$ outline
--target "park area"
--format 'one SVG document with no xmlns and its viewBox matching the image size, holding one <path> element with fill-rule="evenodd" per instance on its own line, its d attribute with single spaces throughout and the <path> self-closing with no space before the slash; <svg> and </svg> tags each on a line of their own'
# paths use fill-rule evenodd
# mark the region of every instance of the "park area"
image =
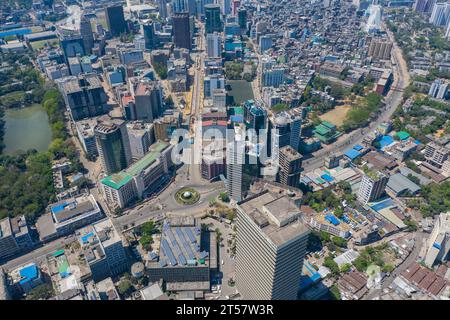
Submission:
<svg viewBox="0 0 450 320">
<path fill-rule="evenodd" d="M 350 105 L 339 105 L 334 108 L 334 109 L 327 112 L 319 116 L 320 119 L 323 120 L 327 121 L 339 127 L 343 124 L 347 117 L 347 114 L 351 107 Z"/>
</svg>

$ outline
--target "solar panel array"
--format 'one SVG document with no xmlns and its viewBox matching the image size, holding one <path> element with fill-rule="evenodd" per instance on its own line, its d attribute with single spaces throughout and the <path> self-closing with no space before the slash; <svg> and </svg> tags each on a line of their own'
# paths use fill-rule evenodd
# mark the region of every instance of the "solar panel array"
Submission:
<svg viewBox="0 0 450 320">
<path fill-rule="evenodd" d="M 199 236 L 201 233 L 201 229 L 197 227 L 193 228 L 189 227 L 170 227 L 170 223 L 163 223 L 163 238 L 161 242 L 161 253 L 167 257 L 168 261 L 165 261 L 162 257 L 160 261 L 160 266 L 163 267 L 167 265 L 167 262 L 172 266 L 181 265 L 188 265 L 193 266 L 197 264 L 197 258 L 202 259 L 208 256 L 208 252 L 204 251 L 200 253 L 200 244 L 198 243 L 196 235 Z"/>
</svg>

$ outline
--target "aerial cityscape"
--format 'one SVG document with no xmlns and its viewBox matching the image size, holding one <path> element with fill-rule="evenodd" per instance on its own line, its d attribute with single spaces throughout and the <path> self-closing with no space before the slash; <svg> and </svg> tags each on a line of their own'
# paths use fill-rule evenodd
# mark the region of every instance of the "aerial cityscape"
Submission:
<svg viewBox="0 0 450 320">
<path fill-rule="evenodd" d="M 229 300 L 429 300 L 450 300 L 450 0 L 1 0 L 0 5 L 0 300 Z M 262 305 L 262 313 L 271 314 L 270 305 Z"/>
</svg>

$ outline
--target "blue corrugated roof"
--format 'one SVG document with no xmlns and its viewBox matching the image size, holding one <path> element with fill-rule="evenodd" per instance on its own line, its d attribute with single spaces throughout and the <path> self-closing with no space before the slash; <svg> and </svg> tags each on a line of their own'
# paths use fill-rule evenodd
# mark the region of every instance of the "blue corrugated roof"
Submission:
<svg viewBox="0 0 450 320">
<path fill-rule="evenodd" d="M 327 214 L 329 215 L 326 215 L 325 219 L 327 220 L 334 225 L 335 225 L 335 226 L 340 224 L 339 220 L 333 215 L 331 214 Z"/>
<path fill-rule="evenodd" d="M 365 149 L 360 145 L 358 144 L 354 146 L 353 149 L 359 151 L 363 149 Z"/>
<path fill-rule="evenodd" d="M 24 279 L 21 279 L 19 283 L 22 284 L 26 283 L 32 280 L 37 278 L 38 274 L 38 269 L 35 263 L 21 269 L 19 272 L 20 276 Z"/>
<path fill-rule="evenodd" d="M 328 182 L 332 182 L 334 179 L 328 174 L 323 174 L 321 177 Z"/>
<path fill-rule="evenodd" d="M 360 156 L 361 154 L 357 151 L 355 149 L 351 149 L 345 152 L 345 156 L 346 156 L 352 160 L 353 160 Z"/>
</svg>

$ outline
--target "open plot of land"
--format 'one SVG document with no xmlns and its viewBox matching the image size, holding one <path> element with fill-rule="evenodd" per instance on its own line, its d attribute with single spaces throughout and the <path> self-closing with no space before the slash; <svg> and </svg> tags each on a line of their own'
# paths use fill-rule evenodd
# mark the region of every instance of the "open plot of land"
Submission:
<svg viewBox="0 0 450 320">
<path fill-rule="evenodd" d="M 31 45 L 32 49 L 36 51 L 36 50 L 40 50 L 47 46 L 49 46 L 56 45 L 58 42 L 58 40 L 52 39 L 50 40 L 44 40 L 32 42 Z"/>
<path fill-rule="evenodd" d="M 330 122 L 335 125 L 339 127 L 343 124 L 346 118 L 348 112 L 351 108 L 351 106 L 349 105 L 340 105 L 342 106 L 337 106 L 332 110 L 318 117 L 322 120 L 324 120 Z"/>
</svg>

